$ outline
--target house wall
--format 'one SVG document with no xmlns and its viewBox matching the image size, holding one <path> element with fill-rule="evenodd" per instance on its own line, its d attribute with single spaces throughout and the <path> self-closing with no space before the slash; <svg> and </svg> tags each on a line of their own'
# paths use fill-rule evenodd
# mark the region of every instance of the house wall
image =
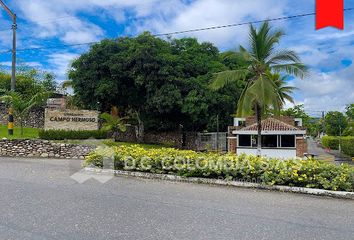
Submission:
<svg viewBox="0 0 354 240">
<path fill-rule="evenodd" d="M 262 148 L 261 152 L 262 156 L 267 157 L 277 158 L 284 159 L 295 158 L 297 155 L 297 150 L 295 149 L 268 149 Z M 257 149 L 255 148 L 237 148 L 237 154 L 242 154 L 244 153 L 248 155 L 257 155 Z"/>
</svg>

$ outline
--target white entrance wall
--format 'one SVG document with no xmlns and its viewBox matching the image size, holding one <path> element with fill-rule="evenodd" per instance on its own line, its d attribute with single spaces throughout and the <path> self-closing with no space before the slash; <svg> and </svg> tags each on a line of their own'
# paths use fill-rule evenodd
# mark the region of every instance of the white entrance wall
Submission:
<svg viewBox="0 0 354 240">
<path fill-rule="evenodd" d="M 262 148 L 261 153 L 262 156 L 267 157 L 278 158 L 285 159 L 296 158 L 296 149 L 276 149 Z M 244 153 L 248 155 L 257 155 L 257 149 L 255 148 L 239 148 L 238 146 L 237 150 L 237 154 L 241 154 Z"/>
</svg>

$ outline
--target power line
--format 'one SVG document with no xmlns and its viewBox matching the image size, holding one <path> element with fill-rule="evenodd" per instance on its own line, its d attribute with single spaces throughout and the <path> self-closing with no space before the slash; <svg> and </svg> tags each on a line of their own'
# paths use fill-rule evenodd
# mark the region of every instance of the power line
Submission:
<svg viewBox="0 0 354 240">
<path fill-rule="evenodd" d="M 181 34 L 186 33 L 197 32 L 211 30 L 226 28 L 242 26 L 242 25 L 246 25 L 262 23 L 267 21 L 269 22 L 285 20 L 290 20 L 292 19 L 305 17 L 312 16 L 316 14 L 315 12 L 311 12 L 313 13 L 308 13 L 289 16 L 266 19 L 246 22 L 215 26 L 186 30 L 164 33 L 153 34 L 152 36 L 158 37 L 163 36 L 168 36 Z M 88 45 L 93 45 L 91 44 L 99 43 L 99 41 L 94 41 L 92 42 L 88 42 L 72 44 L 68 44 L 53 46 L 40 47 L 28 48 L 19 49 L 16 51 L 30 51 L 48 49 L 64 48 L 68 47 L 72 47 Z M 343 10 L 345 11 L 350 11 L 354 10 L 354 6 L 353 8 L 347 8 Z M 11 52 L 11 50 L 6 50 L 8 51 L 0 51 L 0 54 L 5 53 Z"/>
</svg>

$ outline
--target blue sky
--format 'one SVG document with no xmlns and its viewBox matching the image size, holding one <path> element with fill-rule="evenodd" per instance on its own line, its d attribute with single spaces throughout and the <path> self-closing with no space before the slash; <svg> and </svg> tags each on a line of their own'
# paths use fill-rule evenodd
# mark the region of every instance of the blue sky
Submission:
<svg viewBox="0 0 354 240">
<path fill-rule="evenodd" d="M 18 49 L 28 48 L 46 47 L 42 50 L 18 51 L 18 61 L 34 67 L 50 71 L 55 73 L 59 82 L 66 79 L 66 73 L 69 65 L 72 60 L 87 50 L 89 46 L 49 48 L 57 45 L 83 43 L 121 36 L 134 36 L 144 31 L 150 31 L 154 33 L 163 33 L 196 28 L 227 24 L 314 12 L 316 0 L 166 0 L 27 0 L 4 0 L 7 4 L 18 16 Z M 294 94 L 296 103 L 305 105 L 306 110 L 313 115 L 319 115 L 320 111 L 338 110 L 343 111 L 346 104 L 354 102 L 354 10 L 345 14 L 345 31 L 329 28 L 315 31 L 315 20 L 313 16 L 287 21 L 273 22 L 274 27 L 283 29 L 288 34 L 284 37 L 281 47 L 293 49 L 299 53 L 303 60 L 310 68 L 310 75 L 305 79 L 291 79 L 288 83 L 300 89 Z M 177 35 L 175 37 L 193 36 L 202 41 L 212 42 L 222 50 L 236 49 L 240 43 L 246 47 L 248 26 L 242 26 L 209 31 Z M 10 53 L 1 53 L 11 48 L 11 22 L 4 11 L 0 11 L 0 65 L 7 69 L 10 65 L 11 57 Z M 354 0 L 345 0 L 345 8 L 354 7 Z"/>
</svg>

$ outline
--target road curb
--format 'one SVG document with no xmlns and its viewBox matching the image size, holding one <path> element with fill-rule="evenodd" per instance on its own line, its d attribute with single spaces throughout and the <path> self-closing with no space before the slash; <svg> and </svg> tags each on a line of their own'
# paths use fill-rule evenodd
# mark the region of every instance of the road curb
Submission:
<svg viewBox="0 0 354 240">
<path fill-rule="evenodd" d="M 249 182 L 241 181 L 229 181 L 221 179 L 198 178 L 196 177 L 183 177 L 175 175 L 167 174 L 160 174 L 141 172 L 125 171 L 121 170 L 103 169 L 89 167 L 83 169 L 88 172 L 92 172 L 104 174 L 113 174 L 117 176 L 127 176 L 148 179 L 154 179 L 178 182 L 206 184 L 222 186 L 227 186 L 258 189 L 275 191 L 297 193 L 312 195 L 320 196 L 324 196 L 337 198 L 344 199 L 350 199 L 354 200 L 354 192 L 335 191 L 320 189 L 300 187 L 293 187 L 276 185 L 272 186 Z"/>
</svg>

